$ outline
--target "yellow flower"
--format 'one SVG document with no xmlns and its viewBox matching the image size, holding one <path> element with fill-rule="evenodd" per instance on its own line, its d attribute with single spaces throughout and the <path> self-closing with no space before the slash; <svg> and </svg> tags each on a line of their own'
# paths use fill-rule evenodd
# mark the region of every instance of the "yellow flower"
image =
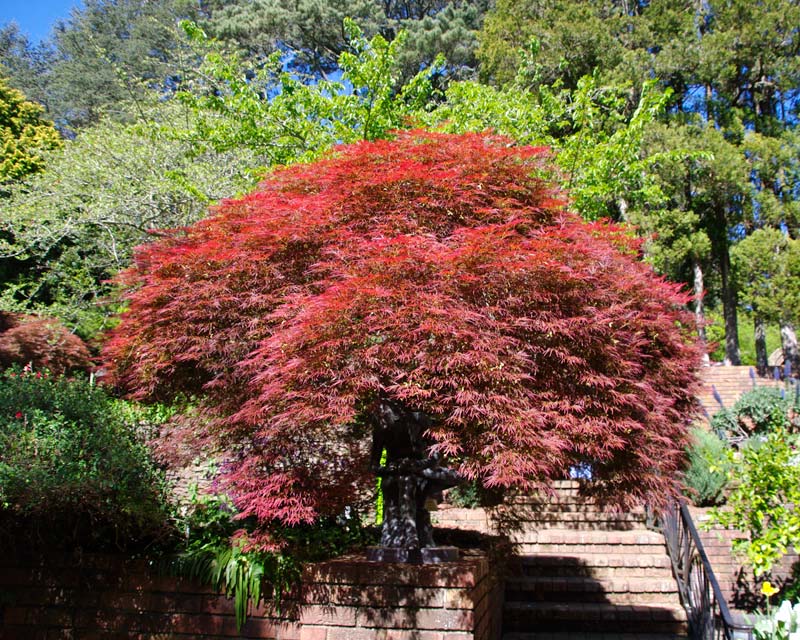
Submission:
<svg viewBox="0 0 800 640">
<path fill-rule="evenodd" d="M 766 596 L 770 597 L 778 593 L 780 589 L 773 587 L 769 581 L 762 582 L 761 593 Z"/>
</svg>

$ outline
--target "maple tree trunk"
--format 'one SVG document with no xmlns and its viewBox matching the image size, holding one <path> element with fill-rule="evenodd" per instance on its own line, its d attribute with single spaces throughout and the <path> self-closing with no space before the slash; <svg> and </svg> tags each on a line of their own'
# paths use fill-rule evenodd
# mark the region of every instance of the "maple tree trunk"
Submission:
<svg viewBox="0 0 800 640">
<path fill-rule="evenodd" d="M 433 528 L 425 503 L 432 495 L 458 483 L 459 479 L 454 471 L 441 467 L 436 459 L 428 457 L 424 433 L 430 424 L 429 418 L 422 412 L 409 411 L 400 404 L 383 399 L 374 405 L 371 415 L 373 425 L 372 466 L 378 476 L 382 478 L 381 487 L 384 506 L 384 516 L 380 543 L 382 547 L 412 550 L 434 547 Z M 385 450 L 386 463 L 381 465 L 380 460 Z"/>
</svg>

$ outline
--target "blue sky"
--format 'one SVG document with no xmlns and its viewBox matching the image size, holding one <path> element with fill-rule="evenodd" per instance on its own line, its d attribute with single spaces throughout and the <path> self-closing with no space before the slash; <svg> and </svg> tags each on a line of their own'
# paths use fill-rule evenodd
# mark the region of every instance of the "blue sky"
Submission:
<svg viewBox="0 0 800 640">
<path fill-rule="evenodd" d="M 69 17 L 71 8 L 80 4 L 80 0 L 0 0 L 0 26 L 15 20 L 23 33 L 27 34 L 34 43 L 46 37 L 56 21 Z"/>
</svg>

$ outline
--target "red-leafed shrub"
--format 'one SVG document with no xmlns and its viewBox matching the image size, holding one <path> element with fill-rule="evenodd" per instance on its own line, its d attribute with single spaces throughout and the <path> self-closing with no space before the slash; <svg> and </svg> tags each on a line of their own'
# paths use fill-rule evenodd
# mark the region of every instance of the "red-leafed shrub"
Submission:
<svg viewBox="0 0 800 640">
<path fill-rule="evenodd" d="M 232 454 L 225 469 L 226 484 L 243 516 L 253 516 L 263 524 L 308 522 L 356 500 L 368 474 L 371 411 L 381 401 L 426 415 L 431 448 L 467 477 L 490 487 L 532 488 L 582 462 L 592 462 L 599 490 L 632 501 L 670 493 L 687 443 L 686 425 L 692 411 L 699 352 L 691 338 L 684 296 L 638 260 L 636 243 L 618 226 L 585 223 L 567 209 L 563 198 L 544 178 L 547 150 L 513 146 L 506 138 L 477 135 L 453 136 L 416 132 L 388 141 L 346 146 L 324 161 L 277 170 L 250 196 L 222 203 L 210 218 L 138 251 L 134 266 L 121 277 L 130 288 L 130 307 L 105 350 L 117 383 L 137 397 L 156 399 L 182 393 L 200 397 L 204 411 L 203 435 Z"/>
<path fill-rule="evenodd" d="M 21 315 L 0 311 L 0 369 L 7 368 L 14 364 L 26 365 L 30 363 L 37 369 L 47 369 L 56 375 L 80 370 L 88 371 L 92 365 L 90 352 L 84 342 L 77 336 L 69 332 L 58 320 L 51 318 Z"/>
</svg>

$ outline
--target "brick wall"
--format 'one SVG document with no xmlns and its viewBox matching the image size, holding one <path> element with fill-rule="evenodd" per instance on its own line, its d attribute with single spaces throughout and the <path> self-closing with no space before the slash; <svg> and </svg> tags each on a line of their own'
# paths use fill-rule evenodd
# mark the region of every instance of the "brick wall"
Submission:
<svg viewBox="0 0 800 640">
<path fill-rule="evenodd" d="M 692 518 L 697 526 L 705 550 L 715 575 L 730 607 L 735 610 L 749 611 L 764 607 L 764 599 L 760 592 L 762 581 L 768 579 L 775 585 L 781 585 L 792 573 L 792 565 L 800 559 L 796 552 L 785 555 L 776 565 L 770 576 L 755 577 L 752 570 L 748 570 L 745 559 L 732 554 L 732 540 L 745 537 L 740 531 L 724 528 L 718 525 L 706 530 L 701 524 L 707 520 L 706 509 L 690 507 Z"/>
<path fill-rule="evenodd" d="M 0 637 L 6 640 L 94 639 L 157 640 L 198 638 L 208 640 L 243 638 L 270 640 L 489 640 L 499 637 L 503 583 L 496 577 L 485 554 L 465 552 L 459 562 L 421 566 L 374 563 L 355 556 L 307 566 L 299 601 L 281 617 L 264 605 L 254 612 L 240 632 L 236 628 L 232 601 L 190 581 L 161 576 L 146 562 L 113 556 L 59 556 L 23 561 L 0 560 Z"/>
<path fill-rule="evenodd" d="M 446 504 L 441 504 L 436 510 L 431 512 L 431 519 L 438 527 L 458 529 L 487 534 L 496 532 L 497 527 L 485 509 L 481 508 L 462 508 L 456 507 Z"/>
</svg>

